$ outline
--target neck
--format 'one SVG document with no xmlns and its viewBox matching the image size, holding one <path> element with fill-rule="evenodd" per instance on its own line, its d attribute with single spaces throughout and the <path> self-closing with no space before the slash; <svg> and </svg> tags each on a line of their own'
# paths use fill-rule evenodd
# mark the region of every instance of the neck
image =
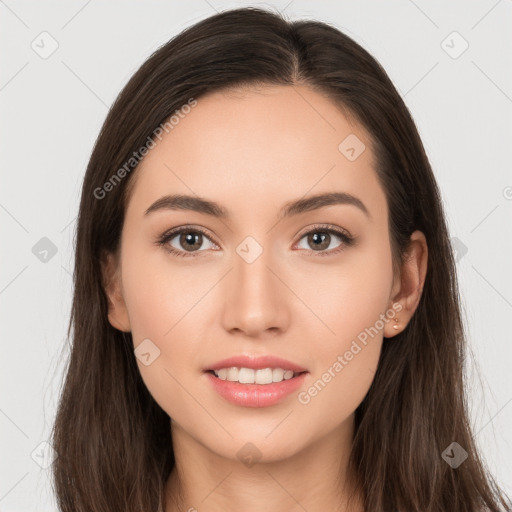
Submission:
<svg viewBox="0 0 512 512">
<path fill-rule="evenodd" d="M 329 510 L 339 512 L 364 512 L 361 496 L 357 493 L 348 470 L 349 453 L 353 434 L 353 416 L 337 429 L 320 438 L 292 456 L 283 460 L 267 460 L 263 458 L 256 464 L 243 464 L 240 460 L 223 457 L 199 443 L 173 422 L 171 428 L 176 463 L 166 485 L 167 512 L 194 512 L 204 510 L 215 512 L 241 510 L 245 512 L 278 511 L 286 510 L 290 512 L 312 512 Z M 351 492 L 354 497 L 349 503 Z"/>
</svg>

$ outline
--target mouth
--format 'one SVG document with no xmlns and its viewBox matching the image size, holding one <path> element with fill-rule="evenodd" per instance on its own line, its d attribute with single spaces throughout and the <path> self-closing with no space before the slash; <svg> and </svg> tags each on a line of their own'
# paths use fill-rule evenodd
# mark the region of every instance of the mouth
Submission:
<svg viewBox="0 0 512 512">
<path fill-rule="evenodd" d="M 254 408 L 269 407 L 284 401 L 296 392 L 303 385 L 309 373 L 305 368 L 284 359 L 268 355 L 256 357 L 241 355 L 222 360 L 204 370 L 205 377 L 214 391 L 224 399 L 237 406 Z"/>
<path fill-rule="evenodd" d="M 244 367 L 232 367 L 221 368 L 214 370 L 207 370 L 208 373 L 221 380 L 243 384 L 255 384 L 264 386 L 266 385 L 278 383 L 296 378 L 301 375 L 308 372 L 306 370 L 302 371 L 295 371 L 278 367 L 273 368 L 269 367 L 257 369 Z"/>
<path fill-rule="evenodd" d="M 231 367 L 203 372 L 213 390 L 224 399 L 237 406 L 252 408 L 262 408 L 276 405 L 290 397 L 303 386 L 308 373 L 307 371 L 296 372 L 289 370 L 288 373 L 281 368 L 264 368 L 255 370 L 242 367 Z M 282 380 L 269 382 L 270 376 L 276 370 L 276 379 Z M 221 370 L 227 370 L 224 381 L 221 377 L 225 373 Z M 252 370 L 253 375 L 243 370 Z M 232 378 L 237 380 L 228 380 L 228 375 Z M 268 382 L 263 385 L 257 382 Z M 215 372 L 219 373 L 218 377 Z"/>
</svg>

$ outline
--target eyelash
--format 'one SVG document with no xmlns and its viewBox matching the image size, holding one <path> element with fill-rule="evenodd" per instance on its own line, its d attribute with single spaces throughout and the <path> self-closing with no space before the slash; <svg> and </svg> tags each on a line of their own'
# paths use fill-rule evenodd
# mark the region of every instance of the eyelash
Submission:
<svg viewBox="0 0 512 512">
<path fill-rule="evenodd" d="M 157 245 L 162 246 L 170 253 L 178 257 L 197 257 L 194 253 L 200 253 L 205 251 L 196 251 L 190 252 L 177 250 L 167 243 L 178 235 L 184 233 L 200 233 L 216 245 L 211 239 L 207 232 L 203 228 L 186 226 L 185 227 L 175 228 L 162 234 L 156 241 Z M 336 248 L 328 251 L 309 251 L 316 253 L 317 256 L 328 256 L 336 254 L 353 245 L 356 239 L 347 232 L 328 224 L 329 225 L 316 225 L 308 231 L 300 235 L 299 241 L 306 236 L 315 233 L 325 233 L 337 235 L 341 239 L 342 244 Z"/>
</svg>

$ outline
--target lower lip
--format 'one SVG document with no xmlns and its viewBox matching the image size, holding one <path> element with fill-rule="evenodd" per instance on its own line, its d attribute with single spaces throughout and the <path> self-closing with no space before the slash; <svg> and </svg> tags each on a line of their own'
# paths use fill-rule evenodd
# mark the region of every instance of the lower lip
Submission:
<svg viewBox="0 0 512 512">
<path fill-rule="evenodd" d="M 247 407 L 265 407 L 277 404 L 299 388 L 303 382 L 307 372 L 302 373 L 293 378 L 276 383 L 262 384 L 244 384 L 226 380 L 222 380 L 211 373 L 206 372 L 206 375 L 215 390 L 225 399 L 236 405 Z"/>
</svg>

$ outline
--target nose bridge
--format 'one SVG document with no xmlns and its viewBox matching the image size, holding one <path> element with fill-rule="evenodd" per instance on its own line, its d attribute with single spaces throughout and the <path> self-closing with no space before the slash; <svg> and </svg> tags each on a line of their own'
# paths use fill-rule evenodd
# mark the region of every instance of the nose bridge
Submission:
<svg viewBox="0 0 512 512">
<path fill-rule="evenodd" d="M 253 336 L 268 330 L 285 329 L 288 316 L 288 310 L 282 288 L 283 286 L 271 270 L 275 266 L 273 251 L 263 247 L 251 237 L 247 237 L 236 249 L 233 259 L 233 268 L 226 285 L 230 288 L 226 291 L 223 316 L 225 330 L 239 329 L 247 334 Z"/>
</svg>

